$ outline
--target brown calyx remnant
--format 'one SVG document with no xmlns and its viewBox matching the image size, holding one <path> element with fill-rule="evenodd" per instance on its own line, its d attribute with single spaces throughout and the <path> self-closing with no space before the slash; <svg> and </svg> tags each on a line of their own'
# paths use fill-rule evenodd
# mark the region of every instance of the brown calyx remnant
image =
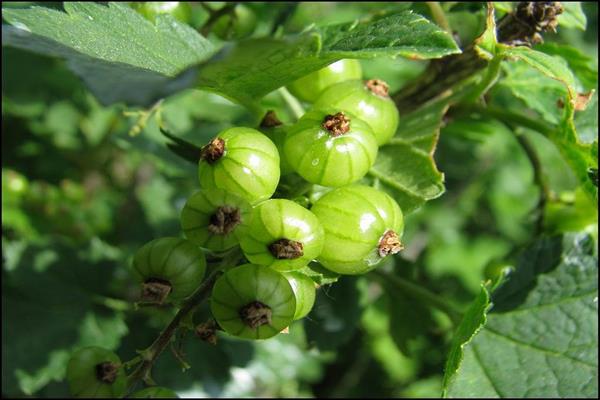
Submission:
<svg viewBox="0 0 600 400">
<path fill-rule="evenodd" d="M 564 9 L 560 2 L 520 2 L 513 13 L 509 14 L 498 23 L 498 41 L 504 43 L 511 45 L 524 45 L 528 46 L 544 42 L 540 32 L 550 31 L 555 32 L 558 24 L 558 16 L 563 13 Z"/>
<path fill-rule="evenodd" d="M 295 259 L 303 256 L 303 244 L 300 242 L 287 239 L 283 238 L 271 243 L 268 247 L 269 250 L 274 257 L 278 259 Z"/>
<path fill-rule="evenodd" d="M 201 148 L 200 159 L 212 164 L 221 158 L 224 153 L 225 149 L 225 141 L 221 138 L 216 137 L 209 143 Z"/>
<path fill-rule="evenodd" d="M 171 283 L 163 279 L 155 278 L 149 278 L 143 283 L 142 288 L 142 301 L 155 303 L 162 304 L 170 293 L 172 289 Z"/>
<path fill-rule="evenodd" d="M 365 84 L 368 89 L 373 93 L 379 96 L 387 98 L 388 97 L 389 87 L 387 83 L 385 81 L 377 79 L 370 79 L 372 80 L 367 80 Z"/>
<path fill-rule="evenodd" d="M 241 217 L 240 210 L 234 207 L 225 205 L 218 208 L 214 214 L 210 218 L 210 223 L 208 227 L 209 232 L 220 235 L 226 235 L 233 231 L 236 226 L 241 222 Z"/>
<path fill-rule="evenodd" d="M 111 384 L 116 380 L 118 372 L 119 365 L 115 364 L 111 362 L 102 362 L 104 363 L 97 364 L 95 368 L 96 370 L 96 378 L 104 383 Z"/>
<path fill-rule="evenodd" d="M 261 121 L 259 127 L 264 128 L 271 128 L 282 125 L 283 124 L 278 118 L 274 110 L 268 110 L 267 112 Z"/>
<path fill-rule="evenodd" d="M 379 256 L 384 257 L 390 254 L 395 254 L 404 249 L 404 247 L 400 241 L 397 233 L 392 230 L 388 230 L 383 235 L 379 242 L 378 248 Z"/>
<path fill-rule="evenodd" d="M 195 328 L 195 333 L 200 339 L 209 343 L 212 345 L 217 345 L 217 337 L 216 333 L 217 329 L 217 325 L 214 320 L 210 320 L 200 324 Z"/>
<path fill-rule="evenodd" d="M 239 312 L 240 317 L 245 324 L 251 328 L 255 329 L 265 324 L 271 324 L 272 311 L 270 307 L 258 301 L 254 301 L 241 308 Z"/>
<path fill-rule="evenodd" d="M 330 132 L 333 137 L 337 137 L 346 133 L 350 130 L 350 120 L 343 112 L 339 112 L 334 115 L 326 115 L 322 123 L 322 127 Z"/>
</svg>

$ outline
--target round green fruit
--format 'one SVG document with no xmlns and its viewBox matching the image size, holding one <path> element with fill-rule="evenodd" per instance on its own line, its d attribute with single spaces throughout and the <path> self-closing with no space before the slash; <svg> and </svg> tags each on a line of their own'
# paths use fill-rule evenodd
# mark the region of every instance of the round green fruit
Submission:
<svg viewBox="0 0 600 400">
<path fill-rule="evenodd" d="M 202 281 L 206 268 L 206 261 L 203 251 L 189 240 L 172 237 L 166 237 L 153 240 L 140 248 L 135 255 L 133 262 L 133 269 L 143 283 L 142 288 L 142 301 L 152 302 L 162 304 L 165 300 L 176 301 L 182 300 L 192 294 Z"/>
<path fill-rule="evenodd" d="M 152 386 L 154 387 L 149 387 L 134 393 L 128 397 L 135 398 L 178 398 L 177 394 L 172 390 L 164 387 Z"/>
<path fill-rule="evenodd" d="M 331 107 L 346 111 L 354 115 L 367 123 L 372 129 L 377 141 L 378 145 L 382 145 L 388 142 L 395 133 L 398 127 L 399 119 L 399 115 L 398 110 L 395 104 L 388 94 L 388 87 L 385 82 L 377 79 L 374 79 L 365 81 L 359 80 L 348 81 L 336 84 L 326 89 L 315 102 L 314 107 Z"/>
<path fill-rule="evenodd" d="M 121 365 L 121 361 L 117 355 L 111 351 L 103 348 L 93 346 L 79 349 L 73 353 L 67 365 L 66 378 L 69 385 L 70 393 L 75 397 L 98 397 L 103 398 L 122 397 L 126 389 L 126 377 Z"/>
<path fill-rule="evenodd" d="M 289 271 L 302 268 L 321 253 L 323 246 L 324 231 L 316 216 L 307 209 L 292 201 L 284 199 L 270 199 L 254 208 L 251 222 L 244 235 L 240 237 L 240 245 L 247 259 L 252 263 L 267 266 L 280 271 Z"/>
<path fill-rule="evenodd" d="M 293 126 L 288 131 L 284 146 L 284 153 L 289 163 L 296 172 L 310 183 L 332 187 L 337 187 L 347 185 L 364 177 L 375 161 L 378 149 L 377 142 L 370 127 L 366 123 L 350 114 L 334 109 L 315 109 L 308 112 Z"/>
<path fill-rule="evenodd" d="M 181 214 L 181 226 L 187 238 L 196 245 L 218 252 L 230 249 L 239 243 L 239 234 L 249 222 L 252 212 L 252 208 L 246 200 L 220 189 L 210 189 L 198 191 L 187 200 Z"/>
<path fill-rule="evenodd" d="M 184 2 L 171 1 L 173 2 L 131 2 L 130 6 L 137 11 L 147 19 L 153 22 L 159 14 L 169 14 L 181 22 L 188 23 L 191 21 L 192 15 L 192 10 L 190 4 Z"/>
<path fill-rule="evenodd" d="M 292 287 L 296 300 L 296 311 L 293 319 L 298 320 L 305 317 L 312 309 L 315 303 L 316 291 L 315 282 L 309 277 L 299 272 L 294 271 L 282 273 L 286 278 Z"/>
<path fill-rule="evenodd" d="M 271 139 L 276 146 L 280 157 L 280 172 L 281 176 L 289 174 L 294 172 L 292 168 L 284 154 L 283 149 L 284 143 L 287 136 L 287 130 L 289 129 L 289 125 L 285 125 L 279 120 L 274 111 L 270 110 L 266 114 L 260 124 L 259 130 L 263 133 L 270 139 Z"/>
<path fill-rule="evenodd" d="M 386 255 L 398 253 L 403 247 L 400 241 L 404 226 L 402 211 L 396 202 L 387 194 L 371 187 L 360 185 L 351 185 L 332 190 L 316 201 L 311 210 L 318 218 L 325 230 L 325 243 L 321 254 L 317 259 L 325 268 L 340 274 L 354 275 L 364 273 L 374 268 Z"/>
<path fill-rule="evenodd" d="M 214 24 L 211 31 L 216 34 L 221 40 L 237 40 L 245 38 L 251 35 L 255 30 L 257 23 L 257 19 L 255 13 L 248 7 L 242 4 L 239 4 L 234 7 L 233 13 L 229 13 L 220 17 Z"/>
<path fill-rule="evenodd" d="M 251 264 L 245 264 L 228 271 L 215 282 L 211 298 L 211 310 L 220 327 L 231 335 L 248 339 L 265 339 L 275 336 L 288 326 L 292 322 L 296 309 L 296 300 L 293 289 L 287 279 L 280 273 L 267 267 Z"/>
<path fill-rule="evenodd" d="M 222 132 L 208 144 L 202 148 L 199 166 L 199 179 L 202 188 L 207 189 L 219 188 L 225 190 L 246 200 L 253 205 L 270 198 L 275 191 L 280 177 L 280 171 L 279 166 L 280 160 L 278 151 L 274 143 L 262 133 L 254 129 L 242 127 L 233 127 Z"/>
<path fill-rule="evenodd" d="M 360 61 L 353 59 L 343 59 L 329 65 L 326 67 L 305 76 L 293 82 L 288 88 L 290 92 L 299 99 L 308 102 L 314 102 L 325 89 L 335 84 L 349 80 L 358 80 L 362 79 L 362 71 Z"/>
</svg>

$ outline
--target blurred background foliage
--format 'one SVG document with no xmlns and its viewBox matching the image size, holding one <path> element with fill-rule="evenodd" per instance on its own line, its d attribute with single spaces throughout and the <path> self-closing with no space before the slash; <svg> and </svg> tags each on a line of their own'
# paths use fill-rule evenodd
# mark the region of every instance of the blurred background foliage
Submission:
<svg viewBox="0 0 600 400">
<path fill-rule="evenodd" d="M 103 108 L 61 61 L 10 48 L 2 48 L 2 304 L 2 396 L 67 396 L 64 372 L 71 349 L 86 345 L 99 345 L 116 351 L 124 361 L 134 357 L 135 351 L 149 345 L 174 314 L 175 309 L 133 309 L 138 289 L 128 270 L 131 256 L 139 246 L 159 236 L 180 236 L 179 213 L 187 199 L 198 187 L 196 167 L 170 153 L 153 117 L 138 136 L 128 134 L 142 114 L 118 104 Z M 191 368 L 183 373 L 176 358 L 165 352 L 154 369 L 153 377 L 160 385 L 175 389 L 180 396 L 437 397 L 441 391 L 442 374 L 453 326 L 448 317 L 366 277 L 344 277 L 336 285 L 320 287 L 315 308 L 307 318 L 292 325 L 289 334 L 254 343 L 223 337 L 215 348 L 189 335 L 177 339 Z M 494 276 L 498 266 L 510 264 L 515 251 L 532 238 L 538 194 L 530 164 L 510 129 L 495 120 L 448 115 L 434 156 L 439 169 L 445 173 L 446 194 L 407 217 L 404 253 L 383 267 L 416 281 L 460 305 L 467 305 L 478 291 L 481 280 Z M 254 124 L 256 119 L 243 108 L 213 94 L 190 90 L 165 99 L 160 116 L 173 133 L 199 146 L 228 126 Z M 343 22 L 382 12 L 409 8 L 411 3 L 249 3 L 259 19 L 255 37 L 271 33 L 273 20 L 285 10 L 289 16 L 275 34 L 301 31 L 309 24 Z M 597 220 L 597 209 L 575 190 L 577 182 L 553 145 L 536 133 L 524 132 L 538 149 L 550 187 L 565 201 L 547 205 L 546 229 L 555 231 L 578 230 Z M 597 3 L 585 3 L 588 30 L 560 28 L 558 34 L 546 34 L 546 46 L 566 42 L 594 61 L 593 69 L 578 76 L 585 89 L 597 88 Z M 425 68 L 426 62 L 382 58 L 361 61 L 367 78 L 379 77 L 389 82 L 393 93 Z M 483 30 L 484 14 L 482 3 L 443 3 L 459 43 L 468 44 Z M 530 72 L 506 67 L 504 79 L 488 96 L 508 108 L 522 109 L 525 103 L 506 92 L 506 86 L 529 79 Z M 294 118 L 279 91 L 265 97 L 261 105 L 275 111 L 286 123 Z M 597 125 L 597 97 L 585 116 L 579 118 L 580 131 Z M 192 26 L 201 27 L 208 16 L 202 6 L 192 4 Z M 425 3 L 411 5 L 415 11 L 431 18 Z M 196 323 L 209 315 L 204 307 L 196 315 Z M 25 7 L 26 2 L 2 6 Z"/>
</svg>

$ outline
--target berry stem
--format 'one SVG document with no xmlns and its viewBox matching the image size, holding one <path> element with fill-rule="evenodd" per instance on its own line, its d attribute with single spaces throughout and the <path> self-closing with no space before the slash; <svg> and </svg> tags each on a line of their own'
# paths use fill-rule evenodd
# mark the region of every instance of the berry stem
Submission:
<svg viewBox="0 0 600 400">
<path fill-rule="evenodd" d="M 281 87 L 278 91 L 287 105 L 290 110 L 293 114 L 296 119 L 298 119 L 304 115 L 305 111 L 302 105 L 285 87 Z"/>
<path fill-rule="evenodd" d="M 166 327 L 149 347 L 141 352 L 143 355 L 142 360 L 135 369 L 128 377 L 127 394 L 131 393 L 139 380 L 147 380 L 150 376 L 150 372 L 155 362 L 159 356 L 169 344 L 181 322 L 195 309 L 197 305 L 202 304 L 209 296 L 216 280 L 221 274 L 226 269 L 236 265 L 242 255 L 238 248 L 238 251 L 227 254 L 222 260 L 218 267 L 214 269 L 195 291 L 183 304 L 177 313 Z"/>
<path fill-rule="evenodd" d="M 465 313 L 447 300 L 417 284 L 396 275 L 388 273 L 379 270 L 375 270 L 367 275 L 376 280 L 383 286 L 392 285 L 398 290 L 418 300 L 447 314 L 448 316 L 456 326 L 460 323 Z"/>
</svg>

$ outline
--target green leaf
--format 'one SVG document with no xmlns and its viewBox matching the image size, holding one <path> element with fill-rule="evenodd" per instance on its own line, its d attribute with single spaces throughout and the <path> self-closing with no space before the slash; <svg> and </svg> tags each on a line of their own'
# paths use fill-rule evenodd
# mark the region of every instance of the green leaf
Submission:
<svg viewBox="0 0 600 400">
<path fill-rule="evenodd" d="M 567 95 L 567 91 L 562 83 L 548 77 L 544 75 L 537 70 L 524 63 L 502 63 L 503 70 L 506 75 L 499 83 L 499 87 L 503 87 L 509 90 L 518 98 L 524 101 L 527 106 L 537 112 L 547 121 L 553 124 L 557 124 L 561 120 L 562 111 L 559 104 L 564 102 Z"/>
<path fill-rule="evenodd" d="M 64 2 L 65 12 L 39 7 L 3 10 L 3 18 L 13 26 L 2 26 L 2 44 L 29 50 L 47 55 L 65 58 L 70 69 L 83 79 L 104 105 L 119 101 L 146 105 L 177 88 L 182 88 L 191 83 L 194 76 L 187 74 L 178 79 L 172 79 L 188 67 L 206 60 L 213 51 L 213 46 L 192 28 L 178 22 L 169 15 L 161 14 L 156 18 L 156 26 L 127 6 L 119 3 L 109 3 L 108 7 L 96 3 L 80 2 Z"/>
<path fill-rule="evenodd" d="M 576 113 L 575 116 L 574 121 L 578 138 L 580 142 L 588 144 L 598 140 L 598 94 L 596 90 L 585 109 Z"/>
<path fill-rule="evenodd" d="M 364 58 L 404 56 L 413 59 L 428 59 L 461 52 L 449 35 L 434 24 L 419 15 L 407 11 L 373 21 L 338 24 L 314 29 L 300 35 L 279 39 L 266 38 L 243 41 L 233 48 L 224 50 L 222 59 L 209 63 L 200 72 L 199 87 L 219 93 L 232 100 L 248 105 L 274 90 L 342 58 Z"/>
<path fill-rule="evenodd" d="M 504 55 L 510 57 L 514 57 L 525 62 L 545 75 L 564 84 L 569 92 L 573 99 L 576 93 L 575 88 L 576 84 L 575 79 L 565 60 L 560 57 L 555 57 L 523 46 L 513 47 L 503 46 Z"/>
<path fill-rule="evenodd" d="M 567 62 L 569 67 L 573 72 L 581 83 L 585 90 L 591 90 L 597 86 L 598 76 L 597 66 L 595 66 L 592 59 L 575 47 L 570 45 L 552 42 L 549 42 L 535 46 L 535 49 L 550 55 L 560 57 Z"/>
<path fill-rule="evenodd" d="M 558 16 L 558 22 L 560 26 L 568 28 L 576 28 L 585 31 L 587 23 L 586 15 L 583 11 L 581 6 L 581 2 L 560 2 L 564 10 L 563 13 Z"/>
<path fill-rule="evenodd" d="M 597 201 L 598 195 L 598 189 L 590 177 L 588 172 L 590 168 L 598 168 L 597 151 L 597 141 L 591 144 L 581 143 L 578 137 L 574 121 L 575 107 L 570 101 L 565 104 L 564 116 L 557 129 L 550 132 L 549 137 L 558 148 L 561 154 L 570 166 L 586 193 L 592 200 Z M 596 148 L 594 151 L 594 144 L 595 143 Z"/>
<path fill-rule="evenodd" d="M 368 173 L 368 180 L 375 185 L 389 193 L 398 203 L 405 214 L 415 210 L 427 201 L 438 197 L 444 193 L 443 174 L 437 169 L 433 156 L 443 118 L 448 106 L 446 101 L 439 101 L 401 117 L 399 130 L 389 143 L 379 148 L 379 152 L 375 164 Z"/>
<path fill-rule="evenodd" d="M 452 397 L 597 397 L 598 329 L 597 291 L 598 279 L 598 259 L 593 254 L 595 243 L 588 234 L 571 234 L 539 239 L 521 255 L 515 272 L 492 295 L 493 308 L 485 314 L 487 293 L 483 290 L 460 327 L 448 360 L 444 385 L 444 396 Z"/>
<path fill-rule="evenodd" d="M 325 268 L 320 264 L 315 262 L 311 262 L 306 266 L 297 271 L 308 276 L 317 284 L 321 286 L 324 285 L 329 285 L 337 282 L 340 277 L 340 275 L 334 272 L 330 271 Z"/>
</svg>

